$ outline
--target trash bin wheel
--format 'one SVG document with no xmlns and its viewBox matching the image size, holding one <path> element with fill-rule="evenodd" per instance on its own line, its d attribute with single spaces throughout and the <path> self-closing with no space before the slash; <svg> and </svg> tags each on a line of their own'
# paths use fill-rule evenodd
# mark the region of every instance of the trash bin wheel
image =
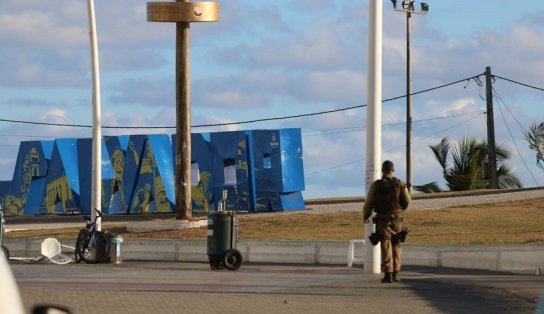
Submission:
<svg viewBox="0 0 544 314">
<path fill-rule="evenodd" d="M 3 257 L 7 259 L 5 260 L 9 260 L 9 251 L 7 247 L 3 245 L 1 246 L 2 252 L 2 254 L 5 256 Z"/>
<path fill-rule="evenodd" d="M 223 259 L 223 262 L 225 267 L 230 270 L 236 270 L 241 267 L 242 262 L 242 258 L 241 254 L 238 250 L 234 249 L 230 249 L 225 252 Z"/>
</svg>

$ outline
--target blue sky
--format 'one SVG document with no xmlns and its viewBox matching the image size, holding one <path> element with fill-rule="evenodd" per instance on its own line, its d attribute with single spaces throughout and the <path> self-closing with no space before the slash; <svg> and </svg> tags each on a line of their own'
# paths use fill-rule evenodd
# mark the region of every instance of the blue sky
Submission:
<svg viewBox="0 0 544 314">
<path fill-rule="evenodd" d="M 366 104 L 368 1 L 334 0 L 264 1 L 220 0 L 221 22 L 193 24 L 191 30 L 192 125 L 231 122 L 309 113 Z M 91 125 L 92 121 L 87 2 L 83 0 L 5 0 L 0 2 L 0 119 Z M 430 1 L 429 15 L 412 17 L 412 54 L 413 90 L 418 91 L 481 74 L 488 65 L 496 75 L 544 88 L 544 4 L 540 1 L 460 1 Z M 146 22 L 146 1 L 133 0 L 95 1 L 100 61 L 102 100 L 102 125 L 107 126 L 175 126 L 174 82 L 174 55 L 175 25 Z M 366 108 L 359 108 L 331 114 L 261 123 L 192 129 L 196 132 L 248 129 L 298 127 L 303 131 L 306 188 L 305 197 L 356 196 L 364 193 Z M 435 181 L 442 185 L 441 170 L 427 146 L 447 137 L 454 142 L 463 137 L 486 138 L 484 89 L 473 80 L 413 97 L 413 166 L 415 185 Z M 501 100 L 495 99 L 495 123 L 497 140 L 512 152 L 511 166 L 527 187 L 543 185 L 542 172 L 535 164 L 535 156 L 523 139 L 523 132 L 531 123 L 544 121 L 544 92 L 520 86 L 498 79 L 493 86 Z M 391 1 L 383 1 L 383 99 L 405 95 L 405 15 L 392 10 Z M 11 180 L 19 141 L 72 137 L 91 137 L 91 129 L 45 126 L 0 122 L 0 180 Z M 405 179 L 405 99 L 400 99 L 383 104 L 382 158 L 395 161 L 397 177 Z M 103 129 L 103 135 L 159 132 L 172 134 L 173 130 L 121 130 Z"/>
</svg>

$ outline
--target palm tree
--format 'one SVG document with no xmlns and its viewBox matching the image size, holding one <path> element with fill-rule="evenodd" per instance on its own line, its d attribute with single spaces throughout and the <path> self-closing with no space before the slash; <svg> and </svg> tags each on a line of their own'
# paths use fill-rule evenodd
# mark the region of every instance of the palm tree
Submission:
<svg viewBox="0 0 544 314">
<path fill-rule="evenodd" d="M 482 165 L 488 156 L 487 149 L 487 145 L 485 141 L 479 141 L 474 138 L 460 139 L 456 146 L 452 146 L 447 138 L 443 138 L 439 144 L 429 146 L 443 170 L 443 176 L 449 191 L 460 191 L 486 188 L 488 184 L 487 180 L 482 177 Z M 500 145 L 496 145 L 497 164 L 499 167 L 497 170 L 499 188 L 503 189 L 516 188 L 522 187 L 521 181 L 515 176 L 510 168 L 504 164 L 510 157 L 510 153 Z M 414 189 L 423 192 L 437 192 L 442 191 L 436 182 L 432 182 L 421 186 L 414 186 Z M 448 157 L 451 152 L 452 165 L 448 166 Z"/>
<path fill-rule="evenodd" d="M 534 123 L 530 126 L 529 131 L 525 134 L 525 138 L 529 144 L 529 148 L 536 151 L 537 164 L 540 168 L 544 170 L 544 122 L 539 123 L 541 124 Z"/>
</svg>

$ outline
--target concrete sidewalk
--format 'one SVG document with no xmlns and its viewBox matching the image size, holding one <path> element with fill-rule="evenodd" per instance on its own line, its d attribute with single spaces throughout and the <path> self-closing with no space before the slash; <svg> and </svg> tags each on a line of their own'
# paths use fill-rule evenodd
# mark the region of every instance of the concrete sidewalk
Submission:
<svg viewBox="0 0 544 314">
<path fill-rule="evenodd" d="M 114 313 L 118 314 L 159 313 L 315 313 L 520 313 L 535 313 L 544 285 L 543 277 L 516 275 L 483 271 L 459 270 L 442 268 L 408 267 L 403 271 L 402 283 L 386 284 L 380 283 L 380 275 L 366 274 L 360 267 L 348 268 L 344 266 L 317 266 L 266 264 L 244 264 L 238 271 L 210 270 L 208 263 L 150 262 L 126 262 L 120 265 L 103 264 L 99 265 L 77 264 L 60 265 L 12 263 L 12 268 L 21 291 L 23 300 L 28 312 L 33 305 L 47 303 L 67 306 L 75 313 Z"/>
</svg>

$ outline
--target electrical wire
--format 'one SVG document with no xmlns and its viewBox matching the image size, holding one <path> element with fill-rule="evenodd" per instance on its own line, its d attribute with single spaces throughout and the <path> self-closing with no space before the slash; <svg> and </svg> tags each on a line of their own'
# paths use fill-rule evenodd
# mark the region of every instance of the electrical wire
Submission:
<svg viewBox="0 0 544 314">
<path fill-rule="evenodd" d="M 505 106 L 503 107 L 505 107 L 516 122 L 522 131 L 523 133 L 527 133 L 527 131 L 519 121 L 512 111 L 510 109 L 506 104 L 502 98 L 499 94 L 497 90 L 493 87 L 492 89 L 497 100 Z"/>
<path fill-rule="evenodd" d="M 366 107 L 368 104 L 360 105 L 332 110 L 311 113 L 295 115 L 279 117 L 250 120 L 236 122 L 213 124 L 205 124 L 191 126 L 194 128 L 207 127 L 225 126 L 232 125 L 244 124 L 269 121 L 289 119 L 319 115 L 333 113 Z M 469 81 L 473 79 L 477 79 L 484 74 L 481 74 L 473 76 L 467 78 L 438 86 L 419 91 L 409 94 L 411 96 L 429 92 L 439 89 L 451 86 L 462 82 Z M 406 98 L 408 94 L 406 95 L 398 96 L 382 100 L 382 103 L 390 102 L 399 99 Z"/>
<path fill-rule="evenodd" d="M 532 173 L 527 165 L 527 164 L 520 151 L 518 146 L 515 141 L 514 137 L 504 115 L 501 104 L 500 97 L 495 96 L 495 97 L 499 103 L 499 110 L 501 114 L 502 119 L 505 125 L 512 140 L 514 146 L 525 168 L 533 180 L 536 186 L 540 186 L 536 179 Z M 494 94 L 498 95 L 497 91 L 493 88 Z M 507 107 L 505 103 L 503 101 L 502 104 L 503 106 Z"/>
<path fill-rule="evenodd" d="M 515 84 L 527 87 L 533 89 L 541 91 L 544 91 L 544 88 L 542 88 L 534 86 L 524 83 L 514 80 L 510 79 L 495 75 L 492 75 L 492 77 L 504 80 Z"/>
<path fill-rule="evenodd" d="M 458 127 L 467 123 L 475 119 L 480 117 L 481 116 L 477 116 L 463 121 L 457 124 L 441 130 L 437 132 L 418 139 L 419 140 L 412 141 L 412 143 L 415 143 L 420 142 L 431 137 L 433 137 L 437 135 L 445 132 Z M 397 147 L 397 148 L 401 148 L 406 146 L 405 145 Z"/>
<path fill-rule="evenodd" d="M 52 136 L 37 135 L 33 135 L 17 134 L 0 134 L 0 137 L 18 137 L 35 138 L 41 138 L 39 139 L 46 138 L 56 138 Z"/>
<path fill-rule="evenodd" d="M 463 121 L 459 123 L 441 130 L 418 139 L 419 140 L 412 141 L 412 143 L 417 143 L 429 138 L 433 137 L 437 135 L 456 128 L 469 122 L 479 117 L 473 117 L 471 118 Z M 402 148 L 406 147 L 405 143 L 404 145 L 400 145 L 384 151 L 385 152 L 391 152 L 396 150 Z"/>
<path fill-rule="evenodd" d="M 327 133 L 304 135 L 302 137 L 311 137 L 318 136 L 339 134 L 362 131 L 366 129 L 366 125 L 361 127 L 336 128 L 330 129 L 314 130 L 302 131 L 305 132 L 327 132 Z M 413 120 L 412 123 L 418 123 L 436 120 L 439 120 L 451 118 L 477 114 L 480 115 L 486 112 L 483 110 L 474 111 L 470 112 L 457 114 L 453 115 L 442 116 L 417 120 Z M 392 122 L 388 123 L 382 124 L 382 127 L 388 127 L 401 125 L 405 125 L 407 122 Z"/>
<path fill-rule="evenodd" d="M 522 162 L 537 186 L 539 185 L 536 179 L 533 175 L 529 170 L 527 165 L 520 152 L 518 147 L 515 142 L 514 138 L 505 118 L 501 107 L 499 107 L 504 122 L 506 126 L 511 137 L 515 147 L 522 160 Z M 527 84 L 514 80 L 505 78 L 497 75 L 493 75 L 492 78 L 500 79 L 516 84 L 537 90 L 544 91 L 544 88 L 541 88 Z M 352 164 L 356 162 L 362 161 L 365 159 L 358 159 L 358 160 L 350 162 L 327 169 L 325 169 L 308 173 L 307 176 L 316 174 L 334 169 Z M 526 132 L 522 125 L 519 121 L 507 106 L 505 106 L 514 118 L 520 127 Z M 480 75 L 471 78 L 466 80 L 470 83 L 470 79 L 476 80 L 478 84 Z M 504 102 L 493 87 L 494 91 L 500 101 L 504 103 Z M 392 149 L 396 149 L 404 147 L 404 145 Z M 443 131 L 451 129 L 452 128 L 448 128 Z M 482 86 L 482 84 L 480 83 L 477 85 Z M 481 96 L 480 94 L 480 98 L 485 99 Z M 418 141 L 423 140 L 423 138 L 418 140 Z M 430 135 L 429 137 L 434 135 Z"/>
<path fill-rule="evenodd" d="M 21 124 L 42 125 L 52 126 L 67 127 L 75 127 L 88 128 L 92 127 L 91 125 L 74 124 L 54 123 L 46 122 L 26 121 L 22 120 L 2 119 L 0 119 L 0 122 L 18 123 Z"/>
<path fill-rule="evenodd" d="M 356 160 L 351 161 L 328 168 L 312 171 L 305 174 L 305 177 L 312 176 L 320 173 L 329 171 L 347 166 L 353 164 L 364 161 L 366 158 L 361 158 Z M 412 142 L 415 143 L 447 131 L 458 127 L 464 124 L 469 122 L 478 117 L 471 117 L 471 118 L 449 127 L 438 131 Z M 389 152 L 397 150 L 397 149 L 405 147 L 405 145 L 399 145 L 401 146 L 394 147 L 384 151 L 385 152 Z"/>
<path fill-rule="evenodd" d="M 224 123 L 208 124 L 193 125 L 192 128 L 214 127 L 244 124 L 289 119 L 313 116 L 333 113 L 366 107 L 367 103 L 363 105 L 360 105 L 336 109 L 310 113 L 277 117 L 265 118 L 241 121 Z M 73 127 L 92 128 L 91 125 L 74 124 L 52 123 L 29 121 L 6 119 L 0 119 L 0 122 L 4 122 L 39 125 L 45 125 L 67 127 Z M 409 94 L 411 96 L 429 92 L 454 85 L 463 82 L 473 80 L 479 80 L 479 77 L 485 74 L 476 75 L 449 83 L 434 87 L 419 91 Z M 175 129 L 177 126 L 149 126 L 145 127 L 139 126 L 134 127 L 132 126 L 106 126 L 100 126 L 104 129 Z M 406 98 L 408 94 L 383 100 L 382 103 L 393 101 L 399 99 Z"/>
</svg>

